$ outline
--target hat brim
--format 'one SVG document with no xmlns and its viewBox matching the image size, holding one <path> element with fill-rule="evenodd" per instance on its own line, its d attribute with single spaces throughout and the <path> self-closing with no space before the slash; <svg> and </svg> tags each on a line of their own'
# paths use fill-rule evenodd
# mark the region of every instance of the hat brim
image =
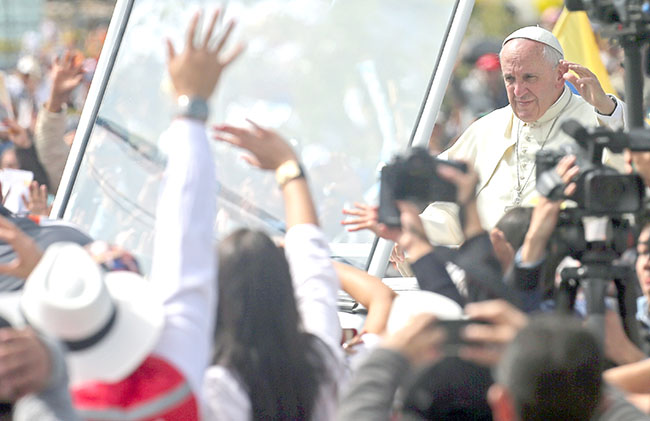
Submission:
<svg viewBox="0 0 650 421">
<path fill-rule="evenodd" d="M 144 360 L 152 351 L 160 336 L 164 322 L 164 315 L 162 303 L 156 299 L 147 281 L 134 273 L 123 271 L 107 273 L 104 278 L 108 290 L 113 299 L 117 309 L 116 319 L 109 333 L 96 344 L 86 350 L 66 352 L 71 387 L 90 381 L 112 383 L 117 382 L 129 376 Z"/>
</svg>

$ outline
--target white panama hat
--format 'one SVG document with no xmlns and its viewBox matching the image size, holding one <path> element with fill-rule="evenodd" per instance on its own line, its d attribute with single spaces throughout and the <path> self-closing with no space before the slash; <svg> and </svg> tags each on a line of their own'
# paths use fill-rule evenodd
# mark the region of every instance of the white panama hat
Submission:
<svg viewBox="0 0 650 421">
<path fill-rule="evenodd" d="M 161 333 L 164 320 L 163 307 L 146 280 L 133 272 L 124 271 L 104 273 L 85 250 L 77 244 L 62 242 L 51 245 L 26 281 L 21 300 L 21 311 L 27 323 L 37 330 L 51 335 L 62 341 L 67 348 L 66 357 L 71 385 L 78 385 L 87 381 L 116 382 L 128 377 L 152 351 Z"/>
<path fill-rule="evenodd" d="M 564 57 L 563 49 L 558 39 L 549 31 L 538 26 L 529 26 L 527 27 L 521 28 L 515 31 L 507 37 L 505 39 L 502 44 L 502 48 L 509 40 L 520 38 L 532 40 L 549 46 L 557 51 Z"/>
<path fill-rule="evenodd" d="M 407 325 L 413 316 L 422 313 L 427 313 L 436 315 L 438 319 L 444 320 L 455 319 L 460 319 L 463 315 L 463 311 L 460 305 L 446 296 L 428 291 L 421 290 L 419 291 L 403 291 L 398 294 L 393 301 L 386 328 L 387 333 L 391 334 L 399 330 Z"/>
</svg>

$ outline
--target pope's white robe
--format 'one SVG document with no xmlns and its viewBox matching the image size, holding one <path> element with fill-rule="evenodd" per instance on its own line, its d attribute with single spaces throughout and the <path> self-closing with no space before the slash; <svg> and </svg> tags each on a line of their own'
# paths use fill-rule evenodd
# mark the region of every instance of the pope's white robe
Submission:
<svg viewBox="0 0 650 421">
<path fill-rule="evenodd" d="M 605 124 L 612 129 L 622 128 L 625 123 L 625 104 L 619 100 L 611 117 L 600 114 L 580 96 L 573 94 L 566 86 L 561 96 L 537 122 L 525 123 L 517 118 L 509 105 L 492 112 L 473 123 L 463 134 L 454 145 L 440 155 L 442 159 L 463 160 L 471 163 L 480 177 L 477 200 L 479 214 L 484 228 L 491 229 L 504 214 L 506 208 L 515 204 L 517 186 L 522 187 L 521 206 L 532 206 L 538 194 L 535 188 L 535 155 L 543 145 L 546 151 L 575 141 L 561 130 L 562 121 L 574 119 L 587 128 Z M 458 207 L 452 203 L 435 202 L 427 207 L 421 215 L 429 239 L 435 244 L 459 245 L 464 240 L 458 217 Z M 622 156 L 612 154 L 605 150 L 604 162 L 622 171 L 623 165 Z M 517 168 L 516 144 L 519 138 L 519 172 Z"/>
</svg>

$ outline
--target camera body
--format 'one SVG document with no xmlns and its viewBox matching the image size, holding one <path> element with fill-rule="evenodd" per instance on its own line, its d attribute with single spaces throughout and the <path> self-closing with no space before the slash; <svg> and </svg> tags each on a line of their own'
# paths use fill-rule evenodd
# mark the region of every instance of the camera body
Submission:
<svg viewBox="0 0 650 421">
<path fill-rule="evenodd" d="M 582 217 L 585 215 L 579 208 L 568 208 L 561 211 L 559 215 L 556 227 L 549 241 L 549 249 L 554 256 L 570 256 L 575 259 L 583 261 L 586 253 L 592 248 L 585 236 L 585 228 Z M 614 216 L 609 219 L 605 246 L 612 251 L 614 257 L 620 256 L 629 246 L 629 239 L 634 237 L 633 229 L 630 220 L 622 216 Z"/>
<path fill-rule="evenodd" d="M 403 155 L 397 155 L 390 164 L 383 167 L 381 173 L 380 200 L 378 214 L 379 222 L 392 227 L 400 227 L 400 213 L 396 204 L 396 200 L 405 200 L 413 202 L 422 207 L 436 201 L 451 202 L 456 202 L 457 189 L 455 185 L 443 179 L 437 174 L 438 165 L 450 166 L 466 172 L 468 167 L 463 163 L 443 160 L 433 157 L 425 148 L 415 147 Z"/>
<path fill-rule="evenodd" d="M 643 181 L 638 174 L 620 174 L 614 169 L 600 163 L 595 163 L 579 148 L 568 146 L 559 150 L 541 150 L 536 155 L 536 188 L 543 195 L 553 200 L 568 199 L 575 201 L 578 207 L 584 215 L 618 215 L 626 213 L 635 213 L 642 209 L 645 189 Z M 570 153 L 576 156 L 576 165 L 580 168 L 580 172 L 574 181 L 577 187 L 576 192 L 570 197 L 564 197 L 564 191 L 565 185 L 555 171 L 555 167 L 562 158 Z"/>
<path fill-rule="evenodd" d="M 568 10 L 573 11 L 585 10 L 592 20 L 605 24 L 615 25 L 637 23 L 650 23 L 650 18 L 644 8 L 645 0 L 568 0 L 565 2 Z"/>
</svg>

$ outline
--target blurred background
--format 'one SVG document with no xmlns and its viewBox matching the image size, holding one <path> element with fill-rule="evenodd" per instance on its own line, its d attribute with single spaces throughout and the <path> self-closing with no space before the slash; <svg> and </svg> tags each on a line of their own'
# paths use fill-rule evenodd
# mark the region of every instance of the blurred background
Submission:
<svg viewBox="0 0 650 421">
<path fill-rule="evenodd" d="M 358 255 L 357 266 L 363 266 L 374 237 L 368 233 L 348 233 L 340 224 L 342 207 L 350 207 L 355 201 L 376 202 L 378 169 L 409 142 L 444 33 L 455 0 L 154 0 L 136 0 L 114 67 L 92 129 L 92 136 L 64 218 L 81 226 L 95 238 L 117 243 L 147 260 L 157 185 L 165 161 L 164 148 L 155 141 L 175 111 L 165 76 L 163 38 L 169 37 L 180 46 L 185 26 L 193 9 L 227 4 L 227 14 L 240 20 L 239 33 L 250 44 L 212 104 L 212 121 L 241 122 L 250 110 L 261 124 L 275 128 L 292 139 L 309 171 L 321 222 L 335 252 L 343 256 Z M 69 142 L 74 136 L 115 6 L 116 0 L 0 0 L 0 109 L 12 109 L 10 117 L 27 130 L 33 132 L 37 114 L 50 90 L 49 72 L 53 59 L 71 50 L 83 67 L 84 81 L 71 95 L 66 108 Z M 434 155 L 449 147 L 473 120 L 508 104 L 497 57 L 503 38 L 517 28 L 536 24 L 552 30 L 562 11 L 562 0 L 476 0 L 428 146 Z M 218 151 L 219 157 L 227 156 L 218 178 L 222 181 L 219 232 L 226 232 L 242 221 L 281 235 L 283 228 L 282 211 L 272 179 L 250 171 L 232 151 Z M 597 37 L 599 53 L 615 91 L 623 99 L 621 49 Z M 0 137 L 0 155 L 11 142 Z M 354 252 L 342 246 L 357 246 Z"/>
</svg>

